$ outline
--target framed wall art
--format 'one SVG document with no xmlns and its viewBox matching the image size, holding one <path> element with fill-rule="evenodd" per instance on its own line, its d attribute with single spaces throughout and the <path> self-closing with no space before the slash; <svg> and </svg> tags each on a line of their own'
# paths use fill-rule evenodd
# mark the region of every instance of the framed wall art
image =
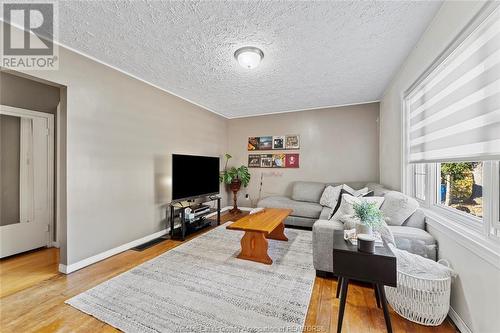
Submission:
<svg viewBox="0 0 500 333">
<path fill-rule="evenodd" d="M 299 168 L 299 153 L 276 153 L 272 154 L 248 154 L 248 167 L 251 168 Z"/>
<path fill-rule="evenodd" d="M 260 151 L 269 150 L 300 150 L 300 139 L 299 135 L 282 135 L 280 136 L 270 136 L 250 137 L 248 138 L 247 147 L 247 151 L 251 151 L 262 150 Z"/>
</svg>

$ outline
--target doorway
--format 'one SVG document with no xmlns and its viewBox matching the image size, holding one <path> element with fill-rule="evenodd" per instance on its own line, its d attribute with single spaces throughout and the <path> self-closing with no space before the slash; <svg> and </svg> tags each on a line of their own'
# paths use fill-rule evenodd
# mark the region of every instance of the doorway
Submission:
<svg viewBox="0 0 500 333">
<path fill-rule="evenodd" d="M 46 113 L 8 106 L 0 105 L 0 189 L 0 258 L 42 247 L 51 246 L 53 241 L 51 235 L 54 228 L 54 114 Z"/>
</svg>

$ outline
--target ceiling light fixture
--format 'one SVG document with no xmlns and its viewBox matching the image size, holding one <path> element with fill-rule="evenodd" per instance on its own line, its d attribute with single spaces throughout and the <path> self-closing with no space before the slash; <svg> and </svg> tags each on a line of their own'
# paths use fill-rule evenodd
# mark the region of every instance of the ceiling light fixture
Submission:
<svg viewBox="0 0 500 333">
<path fill-rule="evenodd" d="M 255 47 L 247 46 L 248 47 L 243 47 L 237 50 L 234 54 L 235 58 L 241 66 L 247 69 L 252 69 L 257 67 L 260 63 L 264 57 L 264 53 L 260 49 Z"/>
</svg>

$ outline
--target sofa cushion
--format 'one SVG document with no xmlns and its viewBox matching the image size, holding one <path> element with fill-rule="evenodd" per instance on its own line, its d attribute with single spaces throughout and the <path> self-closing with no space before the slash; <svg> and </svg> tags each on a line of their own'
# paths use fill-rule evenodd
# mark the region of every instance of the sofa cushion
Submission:
<svg viewBox="0 0 500 333">
<path fill-rule="evenodd" d="M 290 215 L 286 218 L 284 222 L 286 226 L 297 226 L 299 227 L 311 229 L 313 225 L 317 220 L 317 218 L 310 218 L 295 216 Z"/>
<path fill-rule="evenodd" d="M 354 203 L 359 203 L 363 200 L 369 203 L 375 203 L 379 209 L 384 201 L 384 197 L 373 197 L 357 198 L 352 196 L 348 194 L 342 194 L 342 197 L 340 206 L 334 214 L 331 219 L 334 220 L 339 220 L 340 217 L 344 215 L 354 215 L 354 209 L 353 207 Z"/>
<path fill-rule="evenodd" d="M 384 195 L 392 190 L 386 189 L 383 185 L 376 183 L 369 183 L 365 186 L 368 187 L 370 191 L 373 191 L 375 197 L 376 196 L 386 196 Z"/>
<path fill-rule="evenodd" d="M 418 202 L 414 199 L 400 192 L 395 191 L 391 191 L 386 193 L 384 197 L 385 199 L 383 205 L 381 206 L 381 210 L 387 219 L 387 224 L 400 226 L 416 211 L 419 206 Z"/>
<path fill-rule="evenodd" d="M 292 193 L 292 199 L 298 201 L 303 201 L 308 202 L 319 203 L 322 194 L 325 187 L 325 183 L 313 182 L 305 182 L 299 181 L 294 183 Z"/>
<path fill-rule="evenodd" d="M 319 218 L 320 215 L 323 208 L 319 203 L 306 202 L 302 201 L 296 201 L 286 197 L 276 196 L 272 196 L 263 199 L 259 201 L 258 205 L 259 207 L 274 208 L 289 208 L 294 210 L 290 215 L 309 218 Z"/>
<path fill-rule="evenodd" d="M 424 230 L 416 228 L 404 226 L 388 226 L 394 236 L 396 245 L 397 248 L 434 260 L 436 259 L 436 241 L 433 236 Z"/>
</svg>

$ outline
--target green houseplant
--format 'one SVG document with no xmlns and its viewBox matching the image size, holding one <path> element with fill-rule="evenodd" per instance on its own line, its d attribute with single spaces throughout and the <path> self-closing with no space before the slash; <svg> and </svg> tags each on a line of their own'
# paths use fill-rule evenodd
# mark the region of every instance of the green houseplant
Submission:
<svg viewBox="0 0 500 333">
<path fill-rule="evenodd" d="M 359 203 L 354 203 L 353 206 L 354 212 L 354 216 L 358 218 L 361 224 L 358 233 L 362 233 L 371 234 L 373 230 L 379 229 L 382 225 L 384 221 L 383 213 L 380 210 L 375 203 L 370 203 L 364 200 Z"/>
<path fill-rule="evenodd" d="M 245 188 L 249 183 L 251 176 L 247 167 L 243 165 L 237 168 L 235 167 L 230 167 L 228 170 L 228 161 L 233 157 L 226 153 L 224 157 L 225 157 L 225 165 L 224 169 L 220 174 L 220 182 L 229 185 L 230 190 L 233 192 L 233 207 L 230 211 L 230 213 L 240 213 L 241 211 L 237 206 L 237 194 L 240 189 L 242 184 Z"/>
</svg>

